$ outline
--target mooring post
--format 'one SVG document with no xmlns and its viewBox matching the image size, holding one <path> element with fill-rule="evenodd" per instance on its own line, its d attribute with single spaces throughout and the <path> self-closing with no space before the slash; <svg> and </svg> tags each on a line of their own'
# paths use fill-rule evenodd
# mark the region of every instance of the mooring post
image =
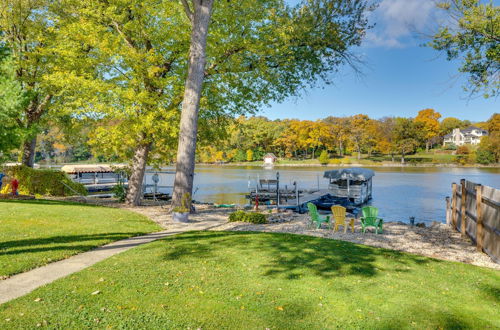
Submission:
<svg viewBox="0 0 500 330">
<path fill-rule="evenodd" d="M 277 172 L 277 182 L 276 186 L 277 192 L 277 207 L 279 213 L 280 197 L 279 183 L 279 179 L 280 177 L 279 172 Z"/>
<path fill-rule="evenodd" d="M 299 195 L 298 190 L 297 183 L 298 182 L 294 181 L 295 190 L 296 200 L 297 208 L 299 205 Z"/>
<path fill-rule="evenodd" d="M 457 230 L 457 185 L 458 184 L 454 183 L 452 185 L 452 224 L 455 230 L 456 228 Z"/>
<path fill-rule="evenodd" d="M 449 225 L 451 224 L 450 200 L 450 198 L 448 195 L 445 199 L 446 203 L 446 224 Z"/>
<path fill-rule="evenodd" d="M 477 223 L 476 232 L 476 236 L 477 250 L 482 253 L 483 247 L 483 242 L 484 236 L 483 225 L 482 204 L 482 186 L 483 185 L 479 184 L 475 187 L 476 189 L 476 219 Z"/>
<path fill-rule="evenodd" d="M 466 181 L 465 179 L 461 179 L 461 195 L 462 193 L 461 200 L 461 232 L 462 236 L 466 236 L 466 193 L 467 195 L 466 186 Z"/>
</svg>

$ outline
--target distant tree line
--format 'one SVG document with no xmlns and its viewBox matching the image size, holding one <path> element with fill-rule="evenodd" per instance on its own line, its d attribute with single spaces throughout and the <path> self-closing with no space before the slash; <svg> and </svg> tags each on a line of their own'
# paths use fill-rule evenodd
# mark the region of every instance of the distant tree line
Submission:
<svg viewBox="0 0 500 330">
<path fill-rule="evenodd" d="M 359 160 L 364 153 L 369 157 L 375 154 L 390 155 L 393 161 L 396 155 L 404 161 L 405 156 L 412 154 L 421 149 L 429 151 L 433 147 L 442 145 L 443 137 L 456 128 L 465 128 L 471 125 L 470 121 L 450 117 L 440 120 L 441 115 L 433 109 L 423 109 L 415 118 L 389 117 L 374 119 L 362 114 L 346 117 L 329 117 L 316 121 L 292 119 L 270 120 L 265 117 L 240 117 L 235 119 L 228 125 L 227 136 L 210 145 L 198 148 L 198 158 L 199 162 L 241 162 L 262 159 L 265 154 L 271 152 L 280 158 L 291 159 L 316 159 L 325 150 L 328 155 L 340 157 L 355 154 Z M 495 114 L 486 122 L 473 124 L 490 131 L 490 136 L 483 138 L 480 146 L 469 150 L 468 154 L 478 151 L 481 156 L 479 160 L 488 163 L 498 161 L 499 157 L 498 150 L 500 123 L 500 114 Z M 451 150 L 457 146 L 449 146 Z"/>
<path fill-rule="evenodd" d="M 440 120 L 440 114 L 432 109 L 426 109 L 419 112 L 415 118 L 389 117 L 374 119 L 362 114 L 345 117 L 330 116 L 318 121 L 291 119 L 271 120 L 262 116 L 230 118 L 218 123 L 219 129 L 217 134 L 213 133 L 202 140 L 197 149 L 197 161 L 204 163 L 260 161 L 268 153 L 273 153 L 281 159 L 319 159 L 320 155 L 330 158 L 340 158 L 351 154 L 359 159 L 363 156 L 384 155 L 393 161 L 426 149 L 442 148 L 443 137 L 457 127 L 461 129 L 473 125 L 489 131 L 489 136 L 483 137 L 479 146 L 458 147 L 451 144 L 445 148 L 458 155 L 462 162 L 491 164 L 500 160 L 500 114 L 494 114 L 488 121 L 473 124 L 469 121 L 450 117 Z M 35 161 L 47 164 L 67 163 L 84 161 L 93 162 L 128 162 L 126 153 L 121 155 L 105 149 L 97 143 L 96 133 L 84 125 L 84 121 L 80 123 L 65 124 L 55 123 L 38 135 Z M 161 159 L 161 164 L 171 164 L 176 160 L 173 152 L 170 156 Z M 15 150 L 9 157 L 13 160 L 17 158 Z"/>
</svg>

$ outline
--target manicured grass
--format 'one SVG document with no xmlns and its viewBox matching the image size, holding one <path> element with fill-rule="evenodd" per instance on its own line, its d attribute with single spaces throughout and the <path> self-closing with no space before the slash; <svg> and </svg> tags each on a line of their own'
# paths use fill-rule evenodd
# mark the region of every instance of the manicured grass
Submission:
<svg viewBox="0 0 500 330">
<path fill-rule="evenodd" d="M 8 276 L 47 264 L 116 240 L 160 230 L 160 227 L 145 217 L 135 213 L 123 210 L 74 203 L 40 200 L 34 201 L 0 201 L 0 276 Z"/>
<path fill-rule="evenodd" d="M 41 288 L 24 297 L 0 306 L 0 329 L 34 328 L 38 325 L 62 329 L 102 328 L 205 329 L 293 329 L 362 328 L 367 329 L 500 328 L 499 312 L 500 274 L 496 271 L 464 264 L 442 261 L 344 242 L 297 235 L 260 233 L 191 232 L 154 242 L 128 251 L 97 264 L 90 268 Z"/>
</svg>

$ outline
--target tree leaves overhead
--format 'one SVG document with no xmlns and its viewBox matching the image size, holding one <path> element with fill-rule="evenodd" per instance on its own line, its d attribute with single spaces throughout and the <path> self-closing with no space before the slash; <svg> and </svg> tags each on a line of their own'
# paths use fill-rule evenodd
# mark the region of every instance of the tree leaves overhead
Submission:
<svg viewBox="0 0 500 330">
<path fill-rule="evenodd" d="M 448 60 L 459 59 L 462 63 L 460 71 L 468 76 L 468 84 L 463 88 L 472 95 L 482 94 L 485 98 L 499 96 L 500 86 L 500 7 L 495 5 L 493 1 L 484 2 L 479 0 L 448 0 L 437 5 L 447 12 L 450 19 L 450 23 L 441 27 L 428 45 L 435 49 L 446 53 Z"/>
<path fill-rule="evenodd" d="M 16 80 L 15 65 L 8 49 L 0 45 L 0 132 L 0 159 L 4 158 L 5 153 L 20 145 L 21 129 L 17 121 L 21 118 L 21 112 L 27 101 L 20 82 Z"/>
</svg>

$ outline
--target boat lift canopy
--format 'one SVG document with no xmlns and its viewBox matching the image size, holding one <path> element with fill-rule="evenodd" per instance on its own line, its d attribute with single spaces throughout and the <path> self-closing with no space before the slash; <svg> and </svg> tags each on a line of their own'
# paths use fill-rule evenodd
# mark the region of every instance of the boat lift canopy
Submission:
<svg viewBox="0 0 500 330">
<path fill-rule="evenodd" d="M 326 171 L 323 176 L 332 180 L 338 180 L 361 181 L 366 181 L 372 178 L 376 174 L 373 170 L 362 168 L 352 167 L 354 168 L 348 168 L 336 170 Z"/>
</svg>

